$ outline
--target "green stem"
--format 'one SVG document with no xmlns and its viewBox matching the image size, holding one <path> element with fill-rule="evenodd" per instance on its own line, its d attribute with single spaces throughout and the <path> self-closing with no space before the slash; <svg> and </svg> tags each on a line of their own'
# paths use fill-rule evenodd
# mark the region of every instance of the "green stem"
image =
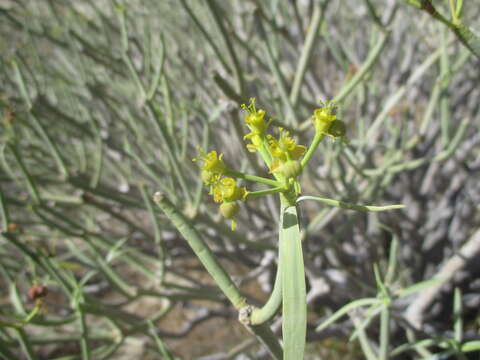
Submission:
<svg viewBox="0 0 480 360">
<path fill-rule="evenodd" d="M 259 308 L 255 308 L 252 312 L 250 319 L 252 325 L 256 325 L 264 323 L 270 320 L 275 315 L 279 308 L 282 301 L 281 266 L 280 260 L 278 266 L 273 289 L 271 294 L 268 300 L 263 307 Z"/>
<path fill-rule="evenodd" d="M 19 166 L 22 173 L 24 175 L 27 186 L 28 191 L 33 200 L 35 204 L 41 203 L 41 199 L 37 188 L 33 180 L 33 179 L 23 161 L 22 157 L 18 151 L 16 144 L 8 146 L 14 156 L 16 161 Z"/>
<path fill-rule="evenodd" d="M 196 16 L 194 11 L 189 7 L 185 0 L 180 0 L 181 5 L 183 6 L 186 11 L 207 41 L 210 46 L 211 46 L 213 51 L 214 51 L 217 58 L 222 64 L 223 68 L 229 73 L 231 73 L 231 70 L 228 64 L 223 55 L 223 52 L 217 47 L 215 39 L 212 38 L 203 25 L 204 21 L 202 21 Z"/>
<path fill-rule="evenodd" d="M 453 19 L 454 23 L 457 23 L 458 19 L 457 16 L 455 0 L 449 0 L 450 7 L 452 19 Z"/>
<path fill-rule="evenodd" d="M 206 3 L 209 10 L 212 15 L 213 19 L 217 25 L 219 30 L 219 34 L 223 39 L 233 64 L 234 73 L 237 83 L 237 90 L 243 97 L 245 90 L 245 83 L 242 71 L 238 57 L 234 48 L 232 42 L 228 36 L 229 33 L 223 23 L 223 19 L 226 17 L 222 14 L 217 3 L 213 0 L 207 0 Z"/>
<path fill-rule="evenodd" d="M 274 52 L 266 31 L 263 25 L 261 16 L 257 13 L 254 15 L 258 22 L 258 26 L 260 35 L 264 43 L 266 57 L 270 68 L 273 75 L 279 91 L 283 102 L 289 113 L 290 118 L 295 126 L 299 124 L 299 120 L 297 115 L 295 112 L 291 102 L 284 82 L 284 78 L 279 66 L 279 61 L 275 59 Z M 258 7 L 257 12 L 261 11 Z M 288 123 L 292 126 L 292 122 Z"/>
<path fill-rule="evenodd" d="M 81 351 L 82 360 L 90 360 L 91 356 L 88 338 L 89 334 L 88 326 L 87 325 L 86 321 L 86 317 L 83 311 L 79 305 L 77 309 L 78 318 L 80 326 L 81 334 L 81 338 L 79 339 Z"/>
<path fill-rule="evenodd" d="M 455 14 L 456 14 L 456 18 L 458 19 L 462 16 L 463 4 L 463 0 L 457 0 L 457 4 Z"/>
<path fill-rule="evenodd" d="M 282 185 L 283 184 L 275 180 L 257 176 L 243 173 L 239 172 L 229 169 L 227 169 L 225 173 L 225 175 L 229 175 L 238 178 L 243 179 L 248 181 L 252 181 L 272 186 L 277 187 L 281 187 Z"/>
<path fill-rule="evenodd" d="M 201 237 L 200 233 L 196 230 L 187 218 L 177 210 L 173 204 L 164 196 L 158 192 L 154 196 L 154 201 L 170 220 L 181 234 L 187 241 L 194 252 L 226 296 L 236 309 L 240 309 L 248 305 L 246 301 L 230 277 Z M 282 355 L 282 349 L 275 336 L 268 326 L 264 325 L 248 327 L 259 339 L 267 348 L 276 359 L 280 359 Z"/>
<path fill-rule="evenodd" d="M 1 216 L 0 223 L 0 232 L 8 231 L 9 217 L 8 209 L 7 208 L 2 189 L 0 187 L 0 218 Z"/>
<path fill-rule="evenodd" d="M 316 150 L 318 146 L 325 136 L 326 135 L 322 134 L 316 133 L 313 140 L 306 153 L 302 159 L 301 161 L 301 165 L 302 169 L 305 167 L 313 155 Z"/>
<path fill-rule="evenodd" d="M 144 201 L 154 228 L 154 241 L 158 254 L 159 271 L 158 276 L 158 284 L 162 284 L 164 280 L 165 276 L 165 263 L 166 257 L 164 247 L 162 241 L 160 225 L 152 205 L 150 197 L 147 194 L 147 190 L 145 184 L 140 184 L 139 186 L 141 193 L 142 197 Z"/>
<path fill-rule="evenodd" d="M 311 22 L 308 28 L 308 33 L 306 37 L 304 45 L 297 67 L 290 95 L 290 101 L 293 107 L 297 104 L 301 86 L 306 72 L 309 61 L 313 52 L 315 41 L 318 37 L 320 26 L 324 17 L 325 9 L 329 2 L 324 2 L 323 6 L 316 5 L 313 11 Z"/>
<path fill-rule="evenodd" d="M 453 22 L 449 20 L 437 11 L 430 0 L 404 0 L 409 4 L 427 12 L 431 16 L 444 24 L 450 28 L 461 42 L 475 55 L 480 58 L 480 38 L 473 33 L 468 27 L 463 24 L 460 18 L 464 1 L 460 1 L 457 5 L 454 12 L 452 11 Z"/>
<path fill-rule="evenodd" d="M 259 197 L 276 193 L 282 192 L 286 190 L 286 188 L 282 186 L 283 187 L 279 187 L 262 190 L 253 192 L 249 192 L 247 195 L 247 199 L 250 198 Z"/>
<path fill-rule="evenodd" d="M 304 264 L 303 259 L 301 238 L 299 226 L 296 206 L 291 206 L 290 202 L 283 196 L 281 196 L 281 214 L 279 236 L 279 261 L 281 264 L 282 296 L 283 304 L 282 308 L 283 318 L 282 328 L 284 347 L 284 360 L 303 359 L 306 339 L 306 326 L 307 322 L 306 315 L 307 311 L 306 300 L 306 290 Z"/>
<path fill-rule="evenodd" d="M 302 196 L 297 199 L 297 203 L 304 200 L 312 200 L 320 202 L 328 205 L 333 206 L 339 207 L 352 210 L 363 211 L 370 211 L 375 212 L 389 210 L 397 209 L 401 209 L 406 206 L 401 204 L 382 206 L 369 206 L 356 204 L 348 203 L 342 201 L 326 198 L 317 197 L 311 196 Z"/>
<path fill-rule="evenodd" d="M 240 293 L 236 286 L 223 267 L 218 261 L 208 246 L 201 237 L 200 233 L 196 230 L 187 218 L 177 210 L 175 206 L 162 194 L 158 192 L 154 194 L 154 201 L 172 222 L 189 244 L 194 252 L 221 289 L 236 309 L 239 309 L 246 305 L 245 299 Z"/>
<path fill-rule="evenodd" d="M 389 38 L 390 32 L 384 31 L 381 36 L 380 39 L 376 45 L 371 51 L 366 60 L 364 64 L 361 68 L 352 78 L 339 92 L 332 101 L 336 103 L 339 103 L 345 99 L 352 91 L 363 79 L 367 73 L 371 70 L 373 66 L 379 58 Z"/>
<path fill-rule="evenodd" d="M 23 329 L 15 329 L 16 335 L 26 359 L 29 360 L 36 360 L 37 358 L 27 335 L 24 331 Z"/>
<path fill-rule="evenodd" d="M 380 343 L 379 356 L 379 360 L 389 360 L 389 346 L 390 330 L 389 332 L 390 326 L 390 310 L 388 305 L 385 305 L 385 307 L 382 311 L 380 317 Z"/>
</svg>

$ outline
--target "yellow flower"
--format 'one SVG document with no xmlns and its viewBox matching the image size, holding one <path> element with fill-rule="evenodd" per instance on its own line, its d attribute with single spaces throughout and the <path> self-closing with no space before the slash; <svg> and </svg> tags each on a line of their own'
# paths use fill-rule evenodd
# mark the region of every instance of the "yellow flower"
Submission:
<svg viewBox="0 0 480 360">
<path fill-rule="evenodd" d="M 241 200 L 245 200 L 248 193 L 245 187 L 238 187 L 235 179 L 228 177 L 224 177 L 214 184 L 212 186 L 212 192 L 215 202 L 232 201 Z"/>
<path fill-rule="evenodd" d="M 270 136 L 268 137 L 269 141 L 269 150 L 272 157 L 276 158 L 282 161 L 292 160 L 296 160 L 303 156 L 306 151 L 306 147 L 302 145 L 297 145 L 295 140 L 289 136 L 289 132 L 279 127 L 280 133 L 278 140 Z"/>
<path fill-rule="evenodd" d="M 227 168 L 225 164 L 222 159 L 223 158 L 223 154 L 218 155 L 216 151 L 212 151 L 207 154 L 203 148 L 199 147 L 199 157 L 192 160 L 195 161 L 202 161 L 203 163 L 201 176 L 204 183 L 208 185 L 211 184 L 217 180 L 218 176 L 224 174 Z"/>
<path fill-rule="evenodd" d="M 312 118 L 315 126 L 316 132 L 320 134 L 327 135 L 331 124 L 336 120 L 336 116 L 334 113 L 335 108 L 335 104 L 328 100 L 326 104 L 321 103 L 322 107 L 314 110 L 314 114 Z"/>
<path fill-rule="evenodd" d="M 289 136 L 289 132 L 279 127 L 280 134 L 278 140 L 269 135 L 268 140 L 269 151 L 273 158 L 270 168 L 271 173 L 283 174 L 287 178 L 297 177 L 301 172 L 301 168 L 300 164 L 297 160 L 301 158 L 305 153 L 307 149 L 304 145 L 297 145 L 296 141 L 293 138 Z"/>
<path fill-rule="evenodd" d="M 302 171 L 302 168 L 300 162 L 295 160 L 289 160 L 285 162 L 277 161 L 272 162 L 271 171 L 272 173 L 276 173 L 283 174 L 284 177 L 288 179 L 293 178 L 294 178 L 300 175 Z"/>
<path fill-rule="evenodd" d="M 265 110 L 257 110 L 255 106 L 255 98 L 251 98 L 248 106 L 244 104 L 241 107 L 249 113 L 245 118 L 245 122 L 247 126 L 251 132 L 244 136 L 244 139 L 248 139 L 253 143 L 247 145 L 247 149 L 252 152 L 258 151 L 261 145 L 262 141 L 262 137 L 265 133 L 271 121 L 266 122 L 264 118 L 265 116 Z"/>
</svg>

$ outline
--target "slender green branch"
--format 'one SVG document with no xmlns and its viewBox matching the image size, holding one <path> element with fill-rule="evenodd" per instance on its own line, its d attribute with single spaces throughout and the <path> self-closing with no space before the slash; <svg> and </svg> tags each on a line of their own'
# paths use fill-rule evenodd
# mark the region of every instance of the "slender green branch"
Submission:
<svg viewBox="0 0 480 360">
<path fill-rule="evenodd" d="M 451 12 L 451 16 L 455 24 L 456 23 L 457 23 L 459 19 L 458 20 L 457 14 L 457 10 L 456 12 L 457 6 L 456 8 L 455 0 L 449 0 L 450 10 Z"/>
<path fill-rule="evenodd" d="M 240 63 L 234 47 L 231 40 L 228 37 L 228 32 L 224 24 L 223 25 L 224 14 L 222 14 L 218 4 L 217 4 L 215 0 L 207 0 L 206 3 L 208 8 L 212 15 L 212 17 L 219 29 L 219 34 L 223 39 L 227 49 L 232 61 L 235 75 L 237 83 L 237 91 L 243 96 L 245 92 L 245 83 Z"/>
<path fill-rule="evenodd" d="M 371 50 L 364 64 L 360 69 L 352 78 L 339 92 L 332 101 L 336 103 L 339 103 L 344 100 L 363 79 L 380 57 L 382 51 L 387 43 L 391 32 L 384 31 L 381 36 L 375 47 Z"/>
<path fill-rule="evenodd" d="M 217 46 L 215 41 L 206 30 L 204 26 L 202 21 L 197 17 L 195 13 L 188 5 L 185 0 L 180 0 L 181 5 L 183 6 L 186 11 L 207 41 L 213 50 L 217 58 L 221 63 L 225 71 L 229 73 L 231 72 L 230 66 L 228 64 L 223 55 L 223 53 Z"/>
<path fill-rule="evenodd" d="M 171 221 L 177 229 L 187 241 L 199 259 L 235 308 L 240 309 L 248 305 L 246 301 L 230 277 L 218 261 L 202 238 L 200 234 L 193 226 L 187 218 L 177 210 L 173 204 L 162 194 L 158 192 L 154 196 L 154 201 Z M 263 343 L 264 343 L 276 360 L 282 358 L 282 349 L 275 336 L 268 326 L 264 325 L 248 327 L 259 339 Z"/>
<path fill-rule="evenodd" d="M 8 208 L 7 208 L 2 189 L 0 187 L 0 218 L 1 216 L 0 223 L 0 232 L 8 231 L 9 217 Z"/>
<path fill-rule="evenodd" d="M 379 360 L 389 360 L 390 332 L 390 307 L 386 304 L 381 313 L 380 318 L 380 341 L 379 356 Z"/>
<path fill-rule="evenodd" d="M 322 134 L 316 133 L 312 142 L 303 158 L 302 157 L 301 163 L 302 169 L 306 166 L 309 161 L 314 154 L 318 146 L 325 136 L 326 135 Z"/>
<path fill-rule="evenodd" d="M 196 230 L 187 218 L 177 210 L 175 206 L 161 193 L 157 192 L 154 196 L 154 201 L 165 214 L 172 222 L 178 230 L 187 241 L 204 266 L 233 305 L 238 309 L 246 305 L 245 299 L 240 293 L 238 289 L 223 267 L 218 261 L 208 246 L 201 237 L 200 233 Z"/>
<path fill-rule="evenodd" d="M 281 264 L 279 260 L 277 272 L 272 292 L 269 298 L 263 307 L 259 308 L 255 308 L 250 316 L 251 324 L 256 325 L 264 323 L 270 320 L 276 313 L 278 311 L 282 301 L 282 295 Z"/>
<path fill-rule="evenodd" d="M 25 179 L 27 186 L 27 188 L 34 203 L 39 205 L 41 202 L 41 198 L 38 190 L 32 176 L 27 169 L 24 163 L 23 158 L 19 152 L 16 144 L 12 144 L 8 146 L 11 151 Z"/>
<path fill-rule="evenodd" d="M 382 206 L 369 206 L 349 203 L 337 200 L 312 196 L 302 196 L 297 199 L 297 203 L 301 201 L 308 200 L 312 200 L 316 201 L 332 206 L 339 207 L 352 210 L 377 212 L 382 211 L 398 209 L 402 209 L 406 206 L 401 204 Z"/>
<path fill-rule="evenodd" d="M 15 330 L 17 337 L 18 342 L 19 340 L 20 346 L 27 360 L 34 360 L 38 359 L 34 350 L 30 342 L 29 338 L 23 329 L 19 329 L 15 329 Z"/>
<path fill-rule="evenodd" d="M 313 52 L 315 42 L 318 36 L 320 27 L 323 21 L 326 6 L 331 2 L 326 1 L 321 8 L 317 3 L 314 9 L 309 27 L 308 33 L 306 37 L 304 45 L 297 67 L 290 95 L 290 101 L 293 107 L 295 107 L 298 101 L 300 90 L 307 68 L 308 64 Z"/>
<path fill-rule="evenodd" d="M 473 33 L 467 26 L 463 24 L 460 18 L 463 6 L 463 1 L 460 1 L 457 5 L 452 7 L 452 14 L 453 22 L 448 19 L 437 11 L 430 0 L 403 0 L 407 3 L 419 9 L 427 12 L 431 16 L 444 24 L 450 28 L 461 42 L 475 55 L 480 58 L 480 37 Z"/>
<path fill-rule="evenodd" d="M 261 190 L 247 193 L 247 198 L 253 198 L 282 192 L 286 190 L 286 188 L 282 186 L 283 187 L 268 188 L 270 189 Z"/>
<path fill-rule="evenodd" d="M 293 125 L 298 125 L 299 121 L 298 117 L 291 102 L 284 82 L 284 78 L 280 69 L 278 61 L 275 58 L 271 43 L 268 37 L 260 16 L 256 16 L 259 32 L 261 37 L 264 43 L 265 51 L 267 59 L 269 66 L 277 84 L 279 92 L 283 102 L 289 113 L 290 119 L 293 120 Z M 258 8 L 257 11 L 262 12 Z"/>
<path fill-rule="evenodd" d="M 279 183 L 281 182 L 275 180 L 257 176 L 248 174 L 246 174 L 229 169 L 227 169 L 225 173 L 225 175 L 229 175 L 238 178 L 243 179 L 248 181 L 252 181 L 276 187 L 282 187 L 282 183 Z"/>
<path fill-rule="evenodd" d="M 381 19 L 378 15 L 376 11 L 375 7 L 372 3 L 371 0 L 365 0 L 368 10 L 370 14 L 376 25 L 380 27 L 382 29 L 384 29 L 384 26 Z"/>
</svg>

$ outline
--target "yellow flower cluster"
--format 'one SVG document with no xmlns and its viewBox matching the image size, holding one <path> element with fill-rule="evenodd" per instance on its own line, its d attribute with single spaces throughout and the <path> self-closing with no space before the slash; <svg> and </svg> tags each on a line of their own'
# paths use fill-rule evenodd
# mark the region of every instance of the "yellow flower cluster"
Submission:
<svg viewBox="0 0 480 360">
<path fill-rule="evenodd" d="M 216 151 L 212 151 L 207 154 L 204 149 L 199 148 L 199 158 L 192 159 L 195 161 L 203 161 L 202 172 L 201 174 L 203 182 L 210 187 L 210 193 L 213 197 L 214 201 L 218 203 L 222 203 L 220 206 L 220 211 L 223 216 L 232 220 L 232 230 L 236 228 L 236 223 L 233 218 L 238 213 L 239 209 L 237 201 L 244 201 L 248 193 L 245 187 L 241 187 L 237 186 L 236 180 L 230 177 L 226 177 L 222 176 L 226 173 L 227 168 L 222 159 L 223 158 L 223 154 L 218 155 Z"/>
<path fill-rule="evenodd" d="M 334 114 L 335 110 L 335 103 L 328 101 L 325 104 L 321 103 L 322 107 L 315 110 L 312 119 L 314 123 L 315 127 L 317 133 L 328 136 L 334 139 L 341 138 L 346 142 L 348 142 L 345 137 L 346 129 L 345 123 L 342 121 L 337 119 L 337 116 Z"/>
<path fill-rule="evenodd" d="M 207 185 L 212 185 L 217 182 L 220 178 L 225 172 L 226 166 L 222 159 L 223 158 L 223 154 L 218 155 L 216 151 L 212 151 L 207 154 L 203 148 L 199 147 L 199 157 L 192 160 L 195 161 L 202 161 L 203 163 L 201 175 L 203 182 Z"/>
<path fill-rule="evenodd" d="M 226 218 L 232 220 L 232 230 L 236 225 L 234 218 L 240 209 L 239 201 L 244 201 L 248 196 L 253 197 L 282 192 L 294 204 L 294 198 L 301 193 L 300 184 L 297 178 L 301 173 L 304 166 L 310 159 L 314 151 L 325 135 L 335 139 L 340 138 L 346 142 L 345 135 L 345 125 L 342 121 L 337 119 L 335 112 L 335 103 L 328 101 L 319 108 L 314 111 L 312 118 L 315 128 L 316 135 L 310 149 L 298 144 L 285 129 L 279 127 L 279 136 L 275 137 L 266 133 L 272 120 L 265 121 L 266 112 L 262 109 L 256 110 L 255 99 L 251 98 L 248 106 L 244 104 L 242 108 L 248 112 L 245 118 L 245 123 L 250 132 L 244 138 L 250 142 L 247 146 L 249 151 L 259 153 L 275 179 L 241 173 L 227 168 L 223 160 L 223 154 L 213 151 L 207 152 L 199 147 L 199 157 L 193 160 L 202 162 L 201 178 L 205 185 L 209 186 L 211 195 L 216 203 L 220 203 L 220 213 Z M 245 187 L 238 186 L 235 177 L 271 186 L 270 188 L 249 193 Z"/>
<path fill-rule="evenodd" d="M 297 145 L 296 141 L 291 137 L 289 136 L 289 132 L 279 127 L 280 134 L 278 139 L 273 138 L 270 134 L 268 137 L 268 148 L 273 160 L 270 167 L 271 173 L 277 173 L 282 174 L 287 178 L 297 177 L 301 171 L 301 167 L 298 161 L 305 153 L 307 149 L 304 145 Z"/>
<path fill-rule="evenodd" d="M 262 143 L 262 139 L 265 135 L 265 133 L 271 121 L 266 122 L 264 118 L 265 116 L 265 111 L 261 109 L 257 110 L 255 106 L 255 98 L 251 98 L 248 107 L 244 103 L 241 107 L 250 113 L 245 117 L 245 122 L 250 131 L 251 132 L 244 136 L 244 139 L 249 139 L 251 142 L 251 144 L 247 144 L 247 149 L 252 152 L 258 151 Z"/>
<path fill-rule="evenodd" d="M 326 104 L 321 103 L 322 107 L 314 110 L 314 114 L 312 118 L 315 126 L 316 132 L 321 134 L 328 135 L 328 131 L 331 125 L 337 118 L 334 113 L 335 109 L 335 106 L 333 102 L 327 101 Z"/>
</svg>

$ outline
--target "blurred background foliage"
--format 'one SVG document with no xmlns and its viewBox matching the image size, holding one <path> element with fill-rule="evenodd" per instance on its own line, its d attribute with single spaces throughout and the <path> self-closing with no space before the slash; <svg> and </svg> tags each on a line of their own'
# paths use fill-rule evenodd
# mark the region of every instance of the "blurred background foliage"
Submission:
<svg viewBox="0 0 480 360">
<path fill-rule="evenodd" d="M 276 125 L 286 128 L 307 146 L 315 129 L 309 118 L 320 100 L 336 99 L 339 117 L 347 123 L 348 145 L 326 140 L 303 176 L 302 193 L 366 204 L 404 203 L 407 207 L 400 211 L 366 214 L 309 203 L 302 207 L 309 318 L 309 358 L 362 358 L 359 345 L 347 341 L 366 313 L 354 313 L 319 333 L 314 328 L 335 311 L 352 300 L 377 296 L 373 264 L 386 274 L 393 241 L 398 244 L 396 272 L 390 286 L 393 292 L 442 274 L 443 283 L 394 302 L 390 334 L 390 349 L 424 339 L 436 339 L 431 345 L 406 347 L 397 359 L 456 351 L 440 342 L 454 337 L 459 343 L 478 340 L 479 264 L 472 261 L 480 252 L 479 214 L 480 130 L 480 61 L 445 25 L 401 1 L 267 1 L 161 0 L 129 1 L 3 0 L 0 5 L 0 98 L 1 115 L 0 172 L 0 356 L 9 359 L 141 359 L 155 358 L 252 359 L 269 358 L 262 347 L 238 324 L 234 313 L 182 238 L 151 202 L 153 192 L 160 189 L 189 217 L 253 304 L 264 302 L 275 277 L 278 205 L 273 197 L 249 200 L 238 216 L 238 229 L 232 232 L 201 184 L 198 166 L 191 161 L 200 146 L 222 152 L 229 167 L 263 175 L 268 173 L 243 145 L 244 128 L 240 106 L 254 96 Z M 475 1 L 464 3 L 463 22 L 477 32 L 480 7 Z M 373 350 L 379 345 L 376 319 L 364 331 Z M 49 293 L 40 300 L 27 296 L 30 287 L 44 285 Z M 453 317 L 453 288 L 460 290 L 460 316 Z M 438 11 L 449 14 L 448 1 L 437 1 Z M 271 327 L 279 332 L 278 318 Z M 461 319 L 465 330 L 457 331 Z"/>
</svg>

